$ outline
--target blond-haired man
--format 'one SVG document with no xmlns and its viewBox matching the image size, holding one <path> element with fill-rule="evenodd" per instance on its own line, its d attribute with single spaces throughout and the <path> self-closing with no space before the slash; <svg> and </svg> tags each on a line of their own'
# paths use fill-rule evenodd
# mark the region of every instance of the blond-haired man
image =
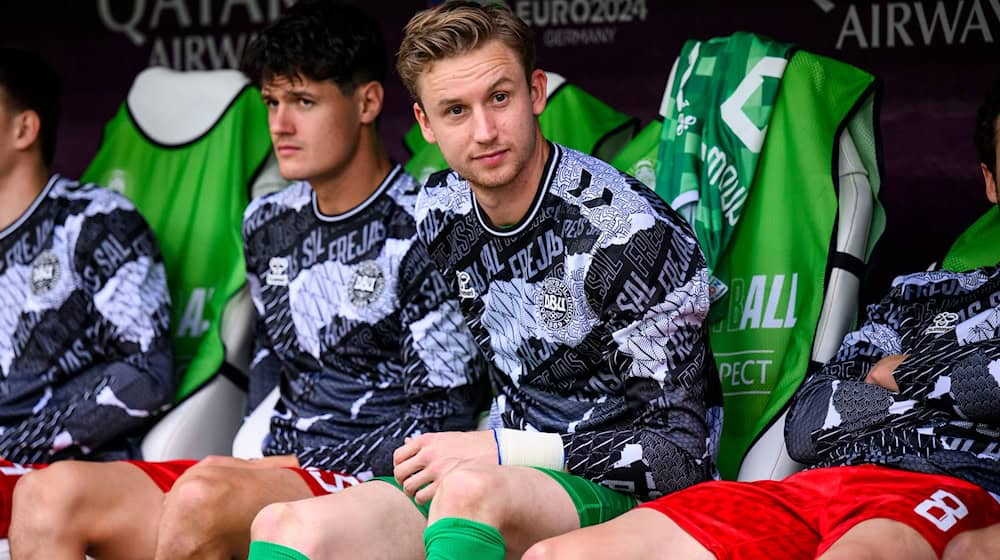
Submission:
<svg viewBox="0 0 1000 560">
<path fill-rule="evenodd" d="M 251 558 L 500 558 L 516 556 L 541 539 L 611 519 L 637 503 L 711 478 L 721 417 L 720 396 L 704 326 L 708 300 L 705 263 L 689 227 L 648 189 L 599 160 L 550 143 L 542 136 L 536 119 L 545 106 L 546 77 L 535 65 L 531 31 L 503 5 L 450 2 L 415 15 L 406 28 L 396 67 L 415 100 L 414 113 L 427 140 L 438 144 L 452 169 L 430 177 L 417 204 L 418 228 L 436 265 L 456 289 L 466 320 L 490 363 L 494 394 L 489 431 L 428 434 L 411 438 L 394 453 L 394 477 L 375 480 L 332 497 L 269 506 L 254 521 Z"/>
</svg>

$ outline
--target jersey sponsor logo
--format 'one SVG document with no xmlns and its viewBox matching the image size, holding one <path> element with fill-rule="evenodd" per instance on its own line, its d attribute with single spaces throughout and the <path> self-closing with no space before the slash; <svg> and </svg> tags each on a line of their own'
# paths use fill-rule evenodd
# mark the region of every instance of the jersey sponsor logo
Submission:
<svg viewBox="0 0 1000 560">
<path fill-rule="evenodd" d="M 33 260 L 31 275 L 31 284 L 32 292 L 37 295 L 47 292 L 57 283 L 61 275 L 61 267 L 58 257 L 50 251 L 44 251 Z"/>
<path fill-rule="evenodd" d="M 288 258 L 284 257 L 272 257 L 269 261 L 268 265 L 270 270 L 265 277 L 266 284 L 272 286 L 288 286 L 289 282 L 288 274 L 289 262 Z"/>
<path fill-rule="evenodd" d="M 958 322 L 959 318 L 958 314 L 950 312 L 943 312 L 936 315 L 933 320 L 934 324 L 927 328 L 924 332 L 924 334 L 942 334 L 950 331 L 954 329 Z"/>
<path fill-rule="evenodd" d="M 728 286 L 718 278 L 712 276 L 709 283 L 709 296 L 711 303 L 715 303 L 722 299 L 729 290 Z"/>
<path fill-rule="evenodd" d="M 349 283 L 348 298 L 355 307 L 366 307 L 376 300 L 381 294 L 384 288 L 385 276 L 382 270 L 375 261 L 369 260 L 359 264 L 355 270 Z"/>
<path fill-rule="evenodd" d="M 656 183 L 656 178 L 655 163 L 648 158 L 644 158 L 636 162 L 630 174 L 651 189 L 655 189 Z"/>
<path fill-rule="evenodd" d="M 575 306 L 569 288 L 563 279 L 551 276 L 544 280 L 536 295 L 537 315 L 540 322 L 550 331 L 564 331 L 571 323 L 574 316 Z"/>
<path fill-rule="evenodd" d="M 914 508 L 915 513 L 926 519 L 942 531 L 948 531 L 960 520 L 968 515 L 969 511 L 966 505 L 955 495 L 947 491 L 939 489 L 933 493 L 929 499 L 923 501 Z"/>
<path fill-rule="evenodd" d="M 464 271 L 459 271 L 457 274 L 459 289 L 459 297 L 463 299 L 469 299 L 474 298 L 478 295 L 472 285 L 470 273 Z"/>
</svg>

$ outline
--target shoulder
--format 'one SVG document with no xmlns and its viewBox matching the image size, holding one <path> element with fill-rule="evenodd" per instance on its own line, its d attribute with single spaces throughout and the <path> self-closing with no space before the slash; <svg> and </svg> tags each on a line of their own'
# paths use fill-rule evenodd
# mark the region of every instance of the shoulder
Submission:
<svg viewBox="0 0 1000 560">
<path fill-rule="evenodd" d="M 387 179 L 389 183 L 384 194 L 393 201 L 396 206 L 412 218 L 415 216 L 415 206 L 420 189 L 419 184 L 402 166 L 396 165 L 390 173 Z"/>
<path fill-rule="evenodd" d="M 54 175 L 48 198 L 62 207 L 62 219 L 66 226 L 81 232 L 95 229 L 109 232 L 123 239 L 136 237 L 152 231 L 150 226 L 131 200 L 119 193 L 92 183 L 83 183 Z M 88 233 L 87 238 L 93 237 Z"/>
<path fill-rule="evenodd" d="M 312 202 L 312 190 L 308 183 L 301 181 L 296 181 L 281 190 L 257 198 L 250 202 L 243 214 L 243 222 L 244 232 L 252 231 L 272 217 L 284 211 L 298 211 Z"/>
<path fill-rule="evenodd" d="M 955 272 L 942 270 L 914 273 L 896 277 L 892 283 L 892 292 L 911 291 L 930 293 L 938 291 L 938 288 L 944 285 L 956 286 L 961 292 L 972 292 L 989 283 L 995 283 L 1000 276 L 1000 265 L 991 267 L 980 268 L 965 272 Z"/>
<path fill-rule="evenodd" d="M 115 212 L 130 213 L 138 215 L 136 208 L 130 200 L 121 194 L 93 183 L 82 183 L 56 175 L 51 179 L 53 183 L 50 190 L 49 197 L 60 201 L 75 208 L 87 217 L 91 217 L 103 214 L 110 214 Z"/>
<path fill-rule="evenodd" d="M 599 159 L 561 146 L 556 146 L 560 159 L 551 181 L 550 194 L 562 199 L 566 204 L 578 207 L 591 223 L 602 232 L 602 246 L 625 244 L 640 231 L 662 229 L 679 236 L 690 245 L 696 245 L 696 239 L 690 226 L 653 191 L 636 179 Z"/>
<path fill-rule="evenodd" d="M 471 192 L 467 181 L 452 170 L 448 169 L 432 174 L 428 179 L 425 185 L 419 191 L 415 206 L 415 215 L 418 225 L 422 224 L 429 215 L 435 214 L 439 216 L 465 215 L 472 211 Z"/>
</svg>

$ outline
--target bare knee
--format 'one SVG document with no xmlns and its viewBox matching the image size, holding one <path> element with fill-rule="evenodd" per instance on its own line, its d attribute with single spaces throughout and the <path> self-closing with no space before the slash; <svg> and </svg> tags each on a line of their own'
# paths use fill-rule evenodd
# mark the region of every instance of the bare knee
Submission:
<svg viewBox="0 0 1000 560">
<path fill-rule="evenodd" d="M 565 545 L 565 539 L 554 538 L 556 539 L 548 539 L 538 542 L 527 550 L 522 557 L 522 560 L 556 560 L 577 558 L 580 556 L 574 551 L 574 547 L 569 547 Z"/>
<path fill-rule="evenodd" d="M 78 463 L 70 461 L 54 464 L 44 469 L 27 473 L 18 480 L 13 495 L 13 506 L 12 519 L 21 522 L 26 522 L 36 529 L 44 529 L 48 527 L 67 527 L 68 522 L 81 518 L 87 503 L 86 495 L 88 486 L 86 477 L 79 475 Z"/>
<path fill-rule="evenodd" d="M 186 558 L 197 557 L 205 551 L 222 531 L 220 524 L 224 523 L 226 517 L 223 513 L 226 499 L 231 492 L 238 491 L 219 469 L 209 467 L 189 470 L 177 481 L 164 499 L 164 506 L 160 524 L 156 558 Z"/>
<path fill-rule="evenodd" d="M 212 512 L 215 508 L 226 501 L 231 492 L 238 491 L 231 482 L 231 478 L 226 475 L 226 469 L 219 469 L 208 467 L 202 467 L 189 470 L 177 480 L 165 498 L 165 517 L 179 516 L 183 518 L 194 522 L 195 518 L 208 517 L 213 517 Z"/>
<path fill-rule="evenodd" d="M 505 517 L 502 508 L 503 501 L 498 498 L 504 495 L 502 475 L 497 467 L 491 468 L 462 468 L 448 473 L 440 482 L 434 498 L 433 509 L 435 518 L 448 517 L 465 517 L 482 520 L 499 527 L 499 521 Z"/>
<path fill-rule="evenodd" d="M 996 558 L 1000 552 L 1000 524 L 989 527 L 960 533 L 949 542 L 942 557 L 943 560 L 984 560 L 988 558 Z"/>
<path fill-rule="evenodd" d="M 320 544 L 317 540 L 318 533 L 310 529 L 306 522 L 307 517 L 302 514 L 301 507 L 294 502 L 284 502 L 271 504 L 263 508 L 254 519 L 251 528 L 251 538 L 255 541 L 265 541 L 291 547 L 309 557 L 313 557 L 317 554 Z"/>
</svg>

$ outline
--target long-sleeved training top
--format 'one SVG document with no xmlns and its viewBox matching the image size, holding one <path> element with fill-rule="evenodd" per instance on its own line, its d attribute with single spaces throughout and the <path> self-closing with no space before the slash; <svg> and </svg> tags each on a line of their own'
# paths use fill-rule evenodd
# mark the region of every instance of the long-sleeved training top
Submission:
<svg viewBox="0 0 1000 560">
<path fill-rule="evenodd" d="M 164 267 L 154 235 L 134 206 L 119 194 L 90 184 L 85 186 L 54 174 L 36 199 L 18 220 L 0 232 L 0 458 L 16 462 L 35 463 L 82 457 L 98 459 L 140 458 L 136 437 L 149 425 L 150 418 L 172 401 L 176 383 L 169 340 L 170 305 Z"/>
<path fill-rule="evenodd" d="M 994 267 L 959 273 L 942 271 L 920 273 L 897 278 L 885 299 L 869 308 L 869 318 L 859 331 L 848 334 L 834 359 L 806 379 L 796 395 L 786 425 L 786 441 L 792 458 L 817 467 L 866 464 L 878 464 L 917 472 L 950 475 L 979 485 L 994 493 L 1000 493 L 1000 330 L 1000 268 Z M 864 381 L 871 368 L 883 357 L 899 354 L 909 355 L 894 371 L 898 393 Z"/>
<path fill-rule="evenodd" d="M 493 225 L 479 207 L 466 180 L 450 170 L 431 176 L 417 203 L 418 226 L 435 263 L 459 294 L 462 312 L 491 366 L 494 427 L 561 434 L 567 471 L 646 500 L 714 477 L 715 452 L 721 427 L 721 395 L 704 323 L 709 304 L 706 265 L 690 227 L 645 186 L 598 159 L 549 143 L 549 156 L 534 200 L 523 220 L 506 229 Z"/>
<path fill-rule="evenodd" d="M 360 475 L 387 475 L 392 473 L 392 453 L 406 437 L 429 431 L 469 429 L 474 426 L 474 415 L 485 391 L 484 361 L 458 309 L 458 303 L 440 274 L 431 264 L 424 245 L 417 239 L 413 210 L 418 185 L 396 165 L 368 199 L 350 211 L 331 217 L 320 212 L 311 185 L 298 181 L 283 190 L 254 201 L 245 212 L 243 230 L 248 277 L 257 313 L 255 354 L 251 367 L 251 384 L 280 381 L 280 399 L 271 420 L 271 432 L 264 454 L 296 454 L 302 465 Z"/>
</svg>

